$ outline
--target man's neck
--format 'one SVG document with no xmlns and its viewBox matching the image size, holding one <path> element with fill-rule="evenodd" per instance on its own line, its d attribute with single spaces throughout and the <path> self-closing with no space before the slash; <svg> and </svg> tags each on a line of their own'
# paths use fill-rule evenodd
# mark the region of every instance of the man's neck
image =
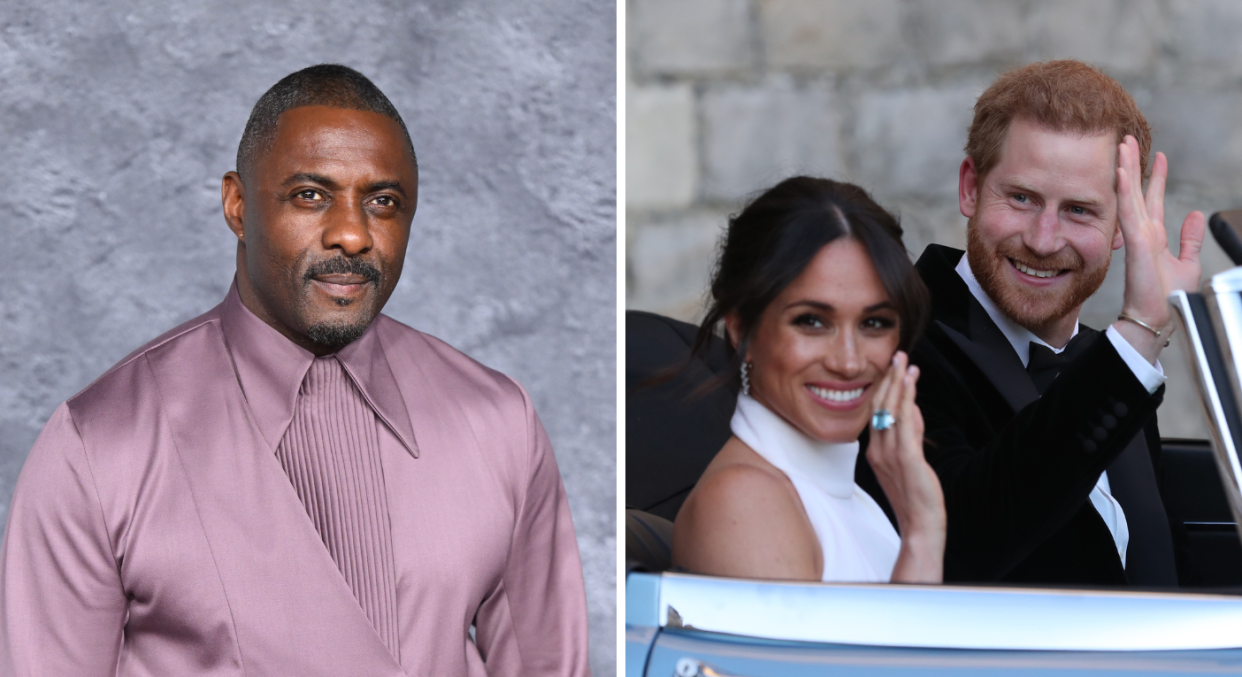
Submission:
<svg viewBox="0 0 1242 677">
<path fill-rule="evenodd" d="M 1029 360 L 1029 343 L 1034 341 L 1044 344 L 1059 353 L 1079 331 L 1078 317 L 1080 309 L 1076 309 L 1048 327 L 1028 328 L 1005 315 L 979 284 L 970 267 L 967 256 L 963 255 L 955 270 L 965 283 L 973 297 L 978 301 L 993 322 L 1004 333 L 1025 367 Z"/>
</svg>

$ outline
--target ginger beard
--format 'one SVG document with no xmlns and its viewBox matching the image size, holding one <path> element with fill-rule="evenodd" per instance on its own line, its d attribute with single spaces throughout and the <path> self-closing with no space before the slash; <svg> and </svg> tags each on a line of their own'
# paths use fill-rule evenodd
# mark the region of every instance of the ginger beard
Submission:
<svg viewBox="0 0 1242 677">
<path fill-rule="evenodd" d="M 1016 238 L 1005 239 L 990 250 L 977 225 L 975 216 L 968 219 L 967 257 L 972 271 L 981 287 L 1004 314 L 1022 326 L 1033 330 L 1050 324 L 1074 311 L 1099 289 L 1106 277 L 1112 257 L 1104 257 L 1102 264 L 1093 269 L 1084 269 L 1084 262 L 1080 254 L 1068 245 L 1051 256 L 1040 256 L 1032 252 Z M 1038 288 L 1022 284 L 1014 279 L 1010 258 L 1041 270 L 1057 269 L 1072 277 L 1067 285 L 1059 285 L 1053 288 Z"/>
</svg>

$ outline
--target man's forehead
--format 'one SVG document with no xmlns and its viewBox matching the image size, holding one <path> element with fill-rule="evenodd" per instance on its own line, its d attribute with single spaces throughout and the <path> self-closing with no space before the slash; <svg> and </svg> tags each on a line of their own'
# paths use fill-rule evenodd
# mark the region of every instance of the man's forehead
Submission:
<svg viewBox="0 0 1242 677">
<path fill-rule="evenodd" d="M 1028 175 L 1032 181 L 1035 176 L 1050 174 L 1111 182 L 1116 167 L 1117 145 L 1112 131 L 1095 132 L 1061 131 L 1021 120 L 1015 120 L 1007 134 L 998 163 L 992 170 L 998 177 L 1017 182 Z"/>
<path fill-rule="evenodd" d="M 416 173 L 403 130 L 396 121 L 382 114 L 361 110 L 316 105 L 293 108 L 280 115 L 274 140 L 263 159 L 271 164 L 283 165 L 287 162 L 317 159 L 348 164 L 364 161 L 397 170 L 412 170 Z"/>
<path fill-rule="evenodd" d="M 380 137 L 398 137 L 404 142 L 401 126 L 394 120 L 381 114 L 368 111 L 317 105 L 292 108 L 282 113 L 278 119 L 275 142 L 310 139 L 325 135 L 338 135 L 342 133 L 350 133 Z"/>
</svg>

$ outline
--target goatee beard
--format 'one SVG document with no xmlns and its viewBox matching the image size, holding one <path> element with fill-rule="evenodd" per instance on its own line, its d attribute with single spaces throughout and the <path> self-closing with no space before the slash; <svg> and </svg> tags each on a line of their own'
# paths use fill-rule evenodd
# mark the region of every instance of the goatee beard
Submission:
<svg viewBox="0 0 1242 677">
<path fill-rule="evenodd" d="M 1111 261 L 1111 256 L 1095 269 L 1086 271 L 1082 257 L 1069 246 L 1052 256 L 1039 256 L 1023 246 L 1014 247 L 1001 244 L 991 251 L 980 234 L 974 216 L 968 222 L 967 258 L 973 273 L 981 287 L 1004 314 L 1018 324 L 1035 332 L 1056 322 L 1077 309 L 1098 290 L 1105 280 Z M 1007 279 L 1003 267 L 1008 267 L 1010 258 L 1043 270 L 1055 269 L 1068 270 L 1077 280 L 1067 289 L 1056 290 L 1018 287 Z"/>
<path fill-rule="evenodd" d="M 307 330 L 307 337 L 315 344 L 334 352 L 358 339 L 367 329 L 370 322 L 355 324 L 338 324 L 320 323 L 309 326 Z"/>
</svg>

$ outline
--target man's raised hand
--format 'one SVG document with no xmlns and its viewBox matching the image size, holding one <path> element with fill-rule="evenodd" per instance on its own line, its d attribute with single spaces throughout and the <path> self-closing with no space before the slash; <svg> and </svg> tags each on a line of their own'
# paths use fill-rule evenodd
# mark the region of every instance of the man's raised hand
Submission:
<svg viewBox="0 0 1242 677">
<path fill-rule="evenodd" d="M 1182 226 L 1179 255 L 1175 257 L 1169 249 L 1167 233 L 1164 224 L 1164 194 L 1168 171 L 1167 159 L 1163 153 L 1156 153 L 1147 192 L 1143 193 L 1138 142 L 1128 134 L 1118 148 L 1117 189 L 1119 225 L 1125 245 L 1125 289 L 1122 313 L 1161 331 L 1160 337 L 1135 322 L 1118 321 L 1114 326 L 1139 353 L 1154 364 L 1171 328 L 1171 313 L 1166 297 L 1175 290 L 1192 290 L 1198 287 L 1201 274 L 1199 254 L 1204 239 L 1205 219 L 1202 212 L 1194 211 L 1187 216 Z"/>
</svg>

